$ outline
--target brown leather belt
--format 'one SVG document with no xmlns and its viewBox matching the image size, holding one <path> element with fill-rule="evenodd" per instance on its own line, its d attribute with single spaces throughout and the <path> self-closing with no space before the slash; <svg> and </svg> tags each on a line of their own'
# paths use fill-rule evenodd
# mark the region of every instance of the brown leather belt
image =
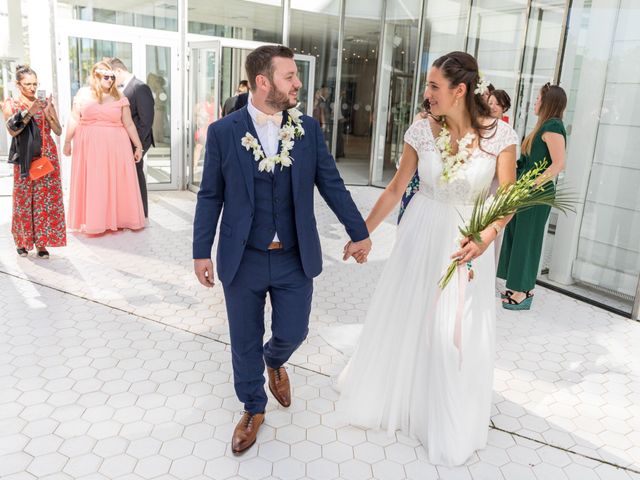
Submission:
<svg viewBox="0 0 640 480">
<path fill-rule="evenodd" d="M 283 244 L 280 242 L 272 242 L 268 245 L 267 249 L 270 250 L 274 250 L 281 249 L 283 248 Z"/>
</svg>

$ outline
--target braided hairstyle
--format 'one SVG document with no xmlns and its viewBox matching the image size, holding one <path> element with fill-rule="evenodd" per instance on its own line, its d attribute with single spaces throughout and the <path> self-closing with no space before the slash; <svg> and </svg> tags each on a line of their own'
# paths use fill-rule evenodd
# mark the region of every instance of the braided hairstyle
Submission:
<svg viewBox="0 0 640 480">
<path fill-rule="evenodd" d="M 487 125 L 482 123 L 482 118 L 491 118 L 491 110 L 480 93 L 475 93 L 480 77 L 477 61 L 473 56 L 465 52 L 455 51 L 446 54 L 435 60 L 432 66 L 439 69 L 443 75 L 448 81 L 451 88 L 455 87 L 462 83 L 466 84 L 466 94 L 464 100 L 466 108 L 469 113 L 472 127 L 481 139 L 489 138 L 495 135 L 497 119 Z"/>
</svg>

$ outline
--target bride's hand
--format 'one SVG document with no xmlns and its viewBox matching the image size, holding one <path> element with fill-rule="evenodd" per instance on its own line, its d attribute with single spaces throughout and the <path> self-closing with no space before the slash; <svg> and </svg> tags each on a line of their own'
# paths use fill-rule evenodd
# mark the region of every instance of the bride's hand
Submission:
<svg viewBox="0 0 640 480">
<path fill-rule="evenodd" d="M 461 265 L 467 262 L 471 261 L 480 256 L 495 239 L 496 235 L 495 229 L 489 228 L 490 229 L 483 230 L 480 235 L 482 240 L 482 244 L 479 244 L 467 237 L 462 240 L 460 246 L 461 248 L 452 255 L 450 259 L 458 259 L 458 264 Z"/>
</svg>

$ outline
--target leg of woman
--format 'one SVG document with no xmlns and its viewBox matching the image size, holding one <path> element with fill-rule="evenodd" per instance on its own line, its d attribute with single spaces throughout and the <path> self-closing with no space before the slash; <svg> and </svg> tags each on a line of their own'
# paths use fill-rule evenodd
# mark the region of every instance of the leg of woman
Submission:
<svg viewBox="0 0 640 480">
<path fill-rule="evenodd" d="M 30 251 L 34 245 L 33 212 L 32 182 L 28 176 L 24 178 L 20 176 L 20 167 L 15 164 L 14 169 L 13 202 L 12 215 L 12 233 L 15 244 L 18 249 L 23 248 Z"/>
<path fill-rule="evenodd" d="M 550 212 L 550 207 L 544 206 L 537 206 L 517 214 L 512 221 L 515 222 L 513 236 L 511 253 L 508 264 L 506 279 L 506 287 L 514 292 L 510 297 L 516 302 L 520 302 L 526 297 L 526 293 L 534 288 L 539 266 L 546 223 Z"/>
<path fill-rule="evenodd" d="M 56 157 L 51 154 L 50 158 L 54 166 L 54 171 L 38 180 L 32 182 L 34 237 L 35 244 L 38 252 L 44 252 L 45 255 L 38 255 L 42 258 L 48 258 L 46 247 L 58 247 L 66 245 L 66 232 L 59 163 Z"/>
</svg>

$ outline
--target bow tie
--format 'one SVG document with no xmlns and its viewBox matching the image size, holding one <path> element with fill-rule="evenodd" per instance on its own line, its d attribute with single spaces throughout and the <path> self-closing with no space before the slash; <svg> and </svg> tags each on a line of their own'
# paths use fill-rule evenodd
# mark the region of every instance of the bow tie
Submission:
<svg viewBox="0 0 640 480">
<path fill-rule="evenodd" d="M 272 115 L 267 115 L 261 112 L 258 112 L 256 118 L 256 123 L 261 126 L 266 124 L 267 122 L 271 122 L 276 126 L 280 127 L 282 123 L 282 119 L 283 115 L 281 111 Z"/>
</svg>

